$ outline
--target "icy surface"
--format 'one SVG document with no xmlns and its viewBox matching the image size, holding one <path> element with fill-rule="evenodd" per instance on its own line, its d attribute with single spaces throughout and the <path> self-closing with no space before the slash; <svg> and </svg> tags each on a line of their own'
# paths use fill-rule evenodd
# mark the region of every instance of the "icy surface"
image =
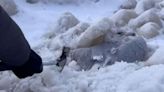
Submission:
<svg viewBox="0 0 164 92">
<path fill-rule="evenodd" d="M 77 63 L 73 61 L 65 67 L 62 73 L 59 73 L 56 66 L 44 67 L 43 73 L 21 80 L 16 78 L 10 71 L 0 72 L 0 92 L 163 92 L 164 90 L 164 72 L 163 58 L 157 58 L 163 56 L 164 51 L 163 50 L 164 48 L 159 48 L 155 54 L 150 58 L 152 66 L 144 66 L 145 63 L 138 63 L 140 64 L 120 62 L 110 66 L 99 68 L 96 64 L 90 71 L 81 71 L 76 64 Z M 65 4 L 58 3 L 60 0 L 53 0 L 57 2 L 46 2 L 52 0 L 40 0 L 45 2 L 39 2 L 35 4 L 30 4 L 23 0 L 14 0 L 17 5 L 19 12 L 15 15 L 11 17 L 16 21 L 23 31 L 32 48 L 40 54 L 45 62 L 48 62 L 57 58 L 61 53 L 60 46 L 56 45 L 63 45 L 63 43 L 69 45 L 73 47 L 69 42 L 76 43 L 76 40 L 82 32 L 84 32 L 91 24 L 91 26 L 99 20 L 105 17 L 110 17 L 113 13 L 121 4 L 123 0 L 90 0 L 91 2 L 84 0 L 84 2 L 79 3 L 81 0 L 77 3 L 66 3 L 62 1 Z M 157 12 L 144 12 L 148 9 L 154 7 L 154 5 L 147 8 L 143 8 L 145 7 L 144 3 L 137 5 L 139 13 L 143 13 L 133 20 L 131 25 L 138 28 L 148 22 L 156 22 L 160 27 L 164 27 L 161 23 L 162 19 L 162 3 L 160 3 L 161 7 L 156 7 L 158 8 Z M 66 12 L 71 12 L 81 23 L 71 28 L 65 32 L 56 36 L 48 38 L 45 34 L 53 32 L 57 20 L 61 17 L 61 15 Z M 150 39 L 146 39 L 148 45 L 154 52 L 158 48 L 163 46 L 164 41 L 163 30 L 161 29 L 158 36 Z M 124 28 L 128 30 L 129 25 L 125 24 Z M 143 0 L 142 2 L 147 2 L 150 0 Z M 129 6 L 134 8 L 133 3 Z M 99 59 L 101 57 L 94 57 L 95 59 Z M 140 3 L 142 0 L 135 0 Z M 76 0 L 66 0 L 71 2 Z M 78 30 L 76 34 L 75 35 L 74 31 Z M 164 0 L 156 0 L 160 2 Z M 155 0 L 151 0 L 152 2 L 157 1 Z M 81 27 L 84 22 L 84 27 Z M 160 65 L 153 65 L 155 64 L 162 64 Z M 159 13 L 161 16 L 157 16 Z M 55 40 L 57 44 L 55 44 Z M 128 1 L 134 1 L 130 0 Z"/>
</svg>

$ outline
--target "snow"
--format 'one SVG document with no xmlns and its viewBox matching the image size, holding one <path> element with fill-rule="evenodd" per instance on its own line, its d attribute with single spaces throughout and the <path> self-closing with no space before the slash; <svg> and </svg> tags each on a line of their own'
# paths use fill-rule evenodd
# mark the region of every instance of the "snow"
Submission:
<svg viewBox="0 0 164 92">
<path fill-rule="evenodd" d="M 159 92 L 164 90 L 163 78 L 163 74 L 159 72 L 162 72 L 164 68 L 163 69 L 163 65 L 156 65 L 158 66 L 154 65 L 156 66 L 142 68 L 142 69 L 135 71 L 132 73 L 122 81 L 121 82 L 118 88 L 118 91 L 116 92 Z"/>
<path fill-rule="evenodd" d="M 138 17 L 137 16 L 137 15 L 135 11 L 133 10 L 122 9 L 120 10 L 111 17 L 111 19 L 115 22 L 117 26 L 122 26 L 126 25 L 129 21 L 130 19 Z"/>
<path fill-rule="evenodd" d="M 136 7 L 137 1 L 135 0 L 123 0 L 125 1 L 121 4 L 120 8 L 127 9 L 134 9 Z"/>
<path fill-rule="evenodd" d="M 75 61 L 73 61 L 64 68 L 63 72 L 59 73 L 56 66 L 49 66 L 44 67 L 43 73 L 32 76 L 25 79 L 19 79 L 9 71 L 0 72 L 0 92 L 163 92 L 164 90 L 164 65 L 162 65 L 163 61 L 162 57 L 164 52 L 164 48 L 161 50 L 157 50 L 156 54 L 152 57 L 153 63 L 159 65 L 145 66 L 143 62 L 139 63 L 131 63 L 119 62 L 114 64 L 110 66 L 99 67 L 95 65 L 91 70 L 87 71 L 80 70 Z M 81 0 L 77 3 L 65 3 L 64 0 L 60 0 L 65 4 L 59 5 L 58 0 L 53 0 L 57 2 L 49 3 L 45 3 L 41 2 L 34 4 L 29 4 L 24 1 L 26 0 L 13 0 L 17 3 L 19 13 L 13 16 L 12 17 L 22 29 L 24 33 L 32 48 L 43 57 L 44 62 L 48 62 L 56 59 L 61 53 L 60 46 L 55 46 L 64 44 L 60 42 L 64 39 L 64 42 L 67 38 L 68 40 L 67 44 L 71 40 L 72 43 L 77 42 L 74 40 L 78 38 L 79 34 L 74 35 L 74 30 L 78 30 L 80 34 L 86 30 L 90 25 L 94 25 L 95 22 L 105 17 L 109 18 L 118 7 L 122 4 L 123 0 L 101 0 L 95 3 L 84 0 L 80 5 Z M 62 34 L 60 34 L 52 40 L 53 39 L 46 39 L 48 38 L 46 34 L 53 31 L 58 19 L 66 12 L 70 12 L 82 23 L 73 27 L 66 32 Z M 148 9 L 145 14 L 145 12 L 141 10 L 142 14 L 137 18 L 133 20 L 134 23 L 130 22 L 134 27 L 144 25 L 146 21 L 157 22 L 162 28 L 162 25 L 156 13 L 152 17 Z M 164 37 L 161 31 L 161 34 L 151 39 L 146 39 L 147 43 L 155 52 L 157 48 L 164 46 Z M 101 59 L 101 56 L 95 56 L 94 59 Z M 80 28 L 84 22 L 85 29 Z M 110 28 L 102 26 L 105 30 Z M 154 17 L 159 20 L 150 19 Z M 147 20 L 141 20 L 147 17 L 148 16 Z M 62 39 L 59 38 L 62 36 L 66 37 Z M 137 0 L 137 2 L 141 2 L 141 0 Z M 141 9 L 142 7 L 137 6 Z M 105 22 L 105 24 L 109 24 Z M 159 60 L 159 62 L 155 62 Z"/>
<path fill-rule="evenodd" d="M 15 0 L 20 12 L 15 16 L 13 16 L 13 18 L 19 25 L 24 32 L 24 33 L 31 44 L 32 45 L 39 43 L 35 41 L 32 40 L 35 39 L 40 39 L 40 36 L 45 33 L 45 31 L 53 30 L 54 26 L 56 25 L 55 23 L 58 18 L 64 13 L 66 12 L 70 12 L 83 22 L 94 22 L 101 19 L 103 15 L 104 16 L 108 16 L 112 14 L 118 7 L 120 3 L 122 0 L 118 0 L 116 3 L 115 0 L 109 1 L 103 0 L 100 2 L 95 4 L 91 3 L 87 4 L 83 4 L 79 6 L 75 5 L 67 5 L 63 6 L 59 5 L 55 5 L 51 3 L 49 4 L 40 3 L 34 4 L 29 4 L 24 2 L 26 1 L 22 0 Z M 112 2 L 114 3 L 111 3 Z M 84 14 L 86 15 L 83 15 Z"/>
<path fill-rule="evenodd" d="M 152 38 L 158 35 L 159 33 L 160 28 L 158 24 L 150 22 L 145 24 L 138 30 L 138 34 L 139 34 L 145 37 L 146 38 Z"/>
<path fill-rule="evenodd" d="M 154 9 L 150 9 L 146 11 L 136 18 L 137 19 L 132 19 L 129 23 L 129 24 L 132 28 L 136 28 L 140 27 L 144 24 L 148 22 L 153 22 L 157 23 L 161 28 L 162 24 L 158 14 L 157 13 L 158 10 L 153 8 Z"/>
<path fill-rule="evenodd" d="M 138 1 L 138 4 L 136 6 L 135 11 L 139 14 L 143 13 L 145 11 L 154 7 L 155 7 L 155 3 L 156 5 L 155 0 L 142 0 Z"/>
<path fill-rule="evenodd" d="M 164 64 L 164 58 L 160 56 L 160 55 L 164 54 L 164 48 L 163 47 L 159 47 L 155 52 L 145 63 L 147 65 L 151 65 L 159 63 L 160 64 Z M 157 60 L 158 60 L 158 61 L 157 62 Z"/>
<path fill-rule="evenodd" d="M 1 0 L 0 3 L 0 4 L 9 15 L 13 15 L 17 13 L 17 7 L 14 1 L 10 0 Z"/>
<path fill-rule="evenodd" d="M 84 47 L 91 46 L 93 41 L 94 40 L 98 38 L 99 37 L 104 36 L 102 35 L 107 34 L 107 32 L 111 31 L 114 25 L 113 21 L 112 21 L 108 18 L 103 18 L 103 19 L 97 22 L 91 26 L 87 29 L 86 30 L 86 31 L 81 34 L 78 40 L 79 45 L 78 43 L 77 47 Z"/>
</svg>

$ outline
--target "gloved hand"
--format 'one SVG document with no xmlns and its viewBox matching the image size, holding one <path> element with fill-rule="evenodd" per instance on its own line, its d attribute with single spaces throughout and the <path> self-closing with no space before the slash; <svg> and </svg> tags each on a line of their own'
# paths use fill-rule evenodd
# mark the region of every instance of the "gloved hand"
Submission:
<svg viewBox="0 0 164 92">
<path fill-rule="evenodd" d="M 10 66 L 3 62 L 0 62 L 0 71 L 11 70 L 15 68 L 12 66 Z"/>
<path fill-rule="evenodd" d="M 25 78 L 29 76 L 31 76 L 36 73 L 41 73 L 43 71 L 43 67 L 42 60 L 40 57 L 41 56 L 38 56 L 35 52 L 31 50 L 30 56 L 28 61 L 23 65 L 19 67 L 16 67 L 13 69 L 12 70 L 15 75 L 20 78 Z"/>
</svg>

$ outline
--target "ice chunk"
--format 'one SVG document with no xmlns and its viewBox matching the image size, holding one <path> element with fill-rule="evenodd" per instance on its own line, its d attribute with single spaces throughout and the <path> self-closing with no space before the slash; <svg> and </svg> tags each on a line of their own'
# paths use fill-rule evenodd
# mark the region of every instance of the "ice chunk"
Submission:
<svg viewBox="0 0 164 92">
<path fill-rule="evenodd" d="M 98 22 L 97 23 L 90 26 L 85 32 L 81 34 L 78 40 L 78 46 L 76 47 L 88 47 L 93 45 L 94 44 L 95 46 L 95 43 L 100 43 L 104 41 L 104 37 L 106 33 L 110 32 L 114 26 L 114 25 L 113 21 L 108 18 L 104 18 Z M 100 42 L 95 42 L 98 41 Z"/>
<path fill-rule="evenodd" d="M 137 13 L 138 14 L 140 14 L 144 12 L 149 9 L 153 8 L 155 5 L 155 1 L 153 0 L 140 0 L 137 4 L 135 10 Z"/>
<path fill-rule="evenodd" d="M 123 9 L 134 9 L 136 7 L 137 1 L 135 0 L 124 0 L 123 4 L 121 4 L 120 8 Z"/>
<path fill-rule="evenodd" d="M 125 43 L 124 43 L 119 47 L 117 52 L 116 55 L 116 59 L 117 57 L 116 61 L 125 61 L 131 63 L 129 62 L 143 61 L 145 60 L 148 52 L 148 48 L 146 43 L 144 39 L 140 37 L 136 37 L 138 38 L 134 38 L 130 40 Z"/>
<path fill-rule="evenodd" d="M 164 56 L 163 58 L 164 51 L 164 47 L 159 47 L 154 53 L 145 63 L 146 66 L 152 65 L 163 64 L 164 64 Z"/>
<path fill-rule="evenodd" d="M 111 18 L 117 26 L 122 26 L 126 25 L 129 21 L 129 20 L 137 17 L 138 16 L 134 10 L 122 9 L 120 10 L 114 14 Z"/>
<path fill-rule="evenodd" d="M 62 14 L 57 21 L 54 26 L 54 27 L 51 32 L 50 32 L 45 35 L 49 38 L 52 38 L 57 35 L 65 32 L 69 30 L 67 29 L 69 29 L 75 26 L 79 23 L 79 21 L 72 13 L 68 12 L 67 12 L 63 14 Z"/>
<path fill-rule="evenodd" d="M 146 11 L 136 18 L 131 20 L 129 23 L 129 25 L 130 27 L 136 29 L 134 28 L 139 28 L 140 27 L 146 23 L 151 22 L 157 23 L 160 27 L 162 27 L 162 23 L 160 19 L 160 18 L 156 12 L 156 10 L 155 9 L 151 9 Z"/>
<path fill-rule="evenodd" d="M 138 31 L 138 34 L 144 37 L 150 39 L 148 38 L 152 38 L 158 35 L 159 33 L 160 28 L 158 24 L 152 22 L 148 22 L 150 23 L 147 23 L 141 27 Z"/>
</svg>

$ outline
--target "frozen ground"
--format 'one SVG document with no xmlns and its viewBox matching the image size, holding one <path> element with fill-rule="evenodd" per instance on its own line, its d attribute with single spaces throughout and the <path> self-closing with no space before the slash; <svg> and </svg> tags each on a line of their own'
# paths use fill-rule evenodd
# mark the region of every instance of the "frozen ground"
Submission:
<svg viewBox="0 0 164 92">
<path fill-rule="evenodd" d="M 123 62 L 114 64 L 114 65 L 98 69 L 93 67 L 90 71 L 77 71 L 73 61 L 66 67 L 62 73 L 58 72 L 55 66 L 45 67 L 43 74 L 35 75 L 32 77 L 21 80 L 17 79 L 12 73 L 8 72 L 1 72 L 0 81 L 0 92 L 164 92 L 164 65 L 158 65 L 143 67 L 143 64 L 128 64 Z M 41 3 L 33 4 L 28 4 L 23 0 L 15 0 L 20 12 L 16 15 L 11 17 L 16 21 L 23 31 L 26 37 L 34 49 L 44 42 L 44 38 L 42 38 L 42 35 L 52 30 L 54 24 L 57 18 L 63 13 L 68 11 L 72 13 L 81 21 L 92 23 L 106 16 L 110 16 L 118 7 L 122 2 L 122 0 L 102 0 L 98 3 L 86 3 L 78 5 L 65 5 L 63 6 L 51 4 L 45 4 Z M 146 42 L 155 48 L 159 46 L 163 46 L 163 36 L 159 36 Z M 47 58 L 54 58 L 54 54 L 50 51 L 43 47 L 40 54 L 46 59 L 43 60 L 48 60 Z M 43 61 L 46 62 L 48 61 Z"/>
</svg>

